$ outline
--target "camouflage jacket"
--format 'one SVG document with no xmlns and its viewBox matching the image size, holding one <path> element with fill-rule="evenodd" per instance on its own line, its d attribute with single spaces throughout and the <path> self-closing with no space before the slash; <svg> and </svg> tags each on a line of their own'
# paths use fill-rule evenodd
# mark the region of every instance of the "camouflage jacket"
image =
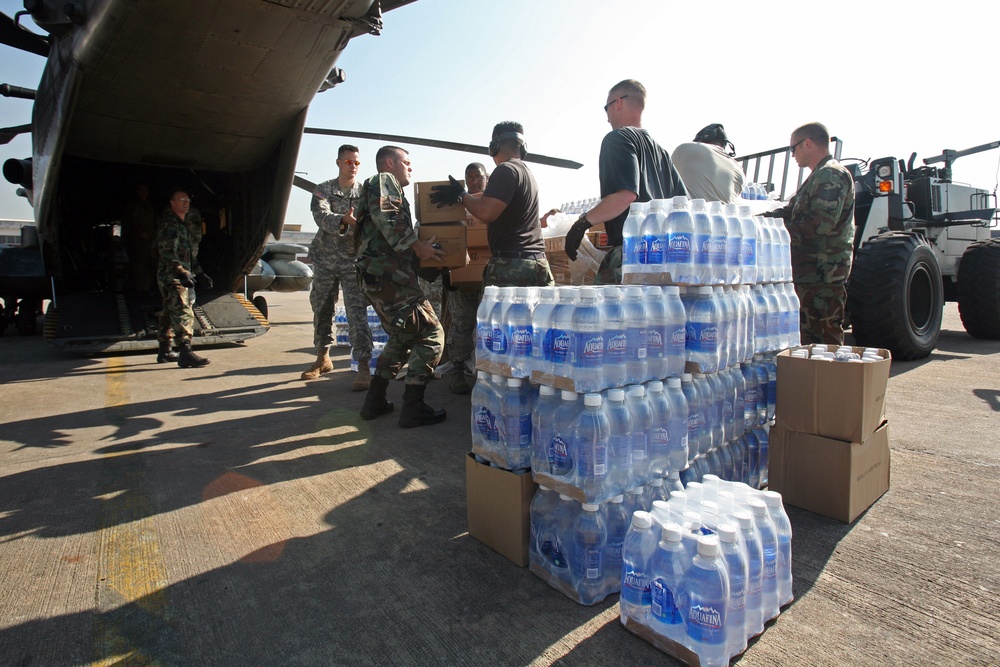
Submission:
<svg viewBox="0 0 1000 667">
<path fill-rule="evenodd" d="M 414 227 L 409 203 L 406 199 L 401 186 L 394 176 L 388 173 L 380 173 L 363 182 L 361 199 L 355 215 L 358 221 L 360 238 L 357 266 L 367 273 L 374 275 L 389 276 L 395 283 L 417 285 L 417 271 L 419 267 L 419 260 L 411 247 L 418 238 L 417 231 Z"/>
<path fill-rule="evenodd" d="M 159 257 L 157 274 L 159 282 L 168 284 L 176 280 L 177 269 L 182 268 L 190 271 L 196 275 L 203 273 L 197 258 L 202 228 L 201 214 L 195 209 L 190 209 L 183 221 L 168 207 L 162 214 L 158 225 L 156 241 Z"/>
<path fill-rule="evenodd" d="M 352 208 L 357 212 L 362 187 L 357 181 L 349 191 L 343 191 L 336 178 L 319 184 L 311 200 L 310 208 L 318 230 L 310 246 L 309 256 L 314 264 L 327 263 L 353 263 L 355 256 L 355 243 L 354 234 L 350 232 L 342 236 L 339 232 L 341 218 Z"/>
<path fill-rule="evenodd" d="M 785 207 L 768 215 L 783 218 L 790 236 L 794 283 L 822 283 L 837 284 L 846 282 L 851 270 L 855 226 L 853 217 L 855 198 L 853 178 L 847 170 L 828 155 L 817 166 Z"/>
</svg>

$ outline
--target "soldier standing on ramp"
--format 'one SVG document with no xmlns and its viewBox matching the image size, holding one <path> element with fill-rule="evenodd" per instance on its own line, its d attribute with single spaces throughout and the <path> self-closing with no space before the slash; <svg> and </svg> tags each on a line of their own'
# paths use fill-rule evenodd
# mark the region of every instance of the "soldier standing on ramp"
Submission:
<svg viewBox="0 0 1000 667">
<path fill-rule="evenodd" d="M 364 182 L 356 217 L 360 243 L 357 266 L 359 284 L 378 314 L 389 338 L 381 354 L 360 414 L 363 419 L 370 420 L 391 412 L 395 406 L 386 399 L 387 386 L 407 360 L 408 366 L 399 425 L 406 428 L 442 423 L 446 418 L 445 410 L 432 408 L 423 401 L 426 387 L 442 354 L 444 333 L 433 308 L 419 287 L 417 273 L 420 260 L 441 259 L 444 252 L 433 247 L 434 237 L 427 241 L 419 240 L 413 225 L 409 203 L 402 190 L 410 181 L 411 166 L 407 151 L 395 146 L 383 146 L 375 156 L 379 173 Z"/>
</svg>

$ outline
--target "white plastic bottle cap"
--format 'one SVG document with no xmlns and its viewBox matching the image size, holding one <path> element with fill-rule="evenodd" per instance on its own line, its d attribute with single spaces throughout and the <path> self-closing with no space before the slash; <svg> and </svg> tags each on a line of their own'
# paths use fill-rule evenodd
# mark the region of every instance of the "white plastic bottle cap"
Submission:
<svg viewBox="0 0 1000 667">
<path fill-rule="evenodd" d="M 662 296 L 662 290 L 660 286 L 645 286 L 645 296 L 648 298 L 657 298 Z"/>
<path fill-rule="evenodd" d="M 477 375 L 478 381 L 479 381 L 483 382 L 488 381 L 489 377 L 488 373 L 484 371 L 478 371 Z"/>
<path fill-rule="evenodd" d="M 737 205 L 733 204 L 726 204 L 723 209 L 725 215 L 730 216 L 736 216 L 738 213 L 737 209 Z"/>
<path fill-rule="evenodd" d="M 704 199 L 696 198 L 691 200 L 691 206 L 693 211 L 705 211 L 707 202 Z"/>
<path fill-rule="evenodd" d="M 502 384 L 504 379 L 502 375 L 498 374 L 494 374 L 490 377 L 493 383 L 498 385 Z"/>
<path fill-rule="evenodd" d="M 647 391 L 651 393 L 659 393 L 663 391 L 663 384 L 660 380 L 655 380 L 647 383 Z"/>
<path fill-rule="evenodd" d="M 680 388 L 681 384 L 681 379 L 676 377 L 667 378 L 667 387 L 673 389 Z"/>
<path fill-rule="evenodd" d="M 782 506 L 782 496 L 777 492 L 768 490 L 761 493 L 765 503 L 768 507 L 775 508 Z"/>
<path fill-rule="evenodd" d="M 665 479 L 672 480 L 678 480 L 679 478 L 679 473 L 680 472 L 671 470 L 672 471 L 668 471 L 667 476 L 666 474 Z"/>
<path fill-rule="evenodd" d="M 522 384 L 522 380 L 519 378 L 507 378 L 507 386 L 511 388 L 520 388 Z"/>
<path fill-rule="evenodd" d="M 824 352 L 828 351 L 828 346 L 825 344 L 814 344 L 812 347 L 813 351 L 819 351 Z"/>
<path fill-rule="evenodd" d="M 682 538 L 682 533 L 683 531 L 682 527 L 675 523 L 671 522 L 664 526 L 661 533 L 661 540 L 664 542 L 680 542 Z"/>
<path fill-rule="evenodd" d="M 598 504 L 582 503 L 582 510 L 590 512 L 597 512 L 599 508 Z"/>
<path fill-rule="evenodd" d="M 539 489 L 543 491 L 550 491 L 551 489 L 543 484 L 539 484 Z"/>
<path fill-rule="evenodd" d="M 698 554 L 705 557 L 712 558 L 718 556 L 719 550 L 719 541 L 717 535 L 706 535 L 698 538 Z"/>
<path fill-rule="evenodd" d="M 626 286 L 625 293 L 626 297 L 642 297 L 642 287 L 637 285 Z"/>
<path fill-rule="evenodd" d="M 666 523 L 669 516 L 669 507 L 666 501 L 657 500 L 652 503 L 652 509 L 651 513 L 661 524 Z"/>
<path fill-rule="evenodd" d="M 732 543 L 737 542 L 737 537 L 736 528 L 733 524 L 727 523 L 723 523 L 718 526 L 716 531 L 721 542 Z"/>
<path fill-rule="evenodd" d="M 638 397 L 641 398 L 645 396 L 645 388 L 641 385 L 630 385 L 628 388 L 628 396 Z"/>
<path fill-rule="evenodd" d="M 757 517 L 767 516 L 768 513 L 766 504 L 762 500 L 755 498 L 747 502 L 754 516 Z"/>
<path fill-rule="evenodd" d="M 600 394 L 592 393 L 585 394 L 584 403 L 586 407 L 600 407 L 602 404 L 602 398 Z"/>
<path fill-rule="evenodd" d="M 555 388 L 548 385 L 540 385 L 539 390 L 539 394 L 542 396 L 555 396 L 556 392 Z"/>
<path fill-rule="evenodd" d="M 647 484 L 650 486 L 656 487 L 663 486 L 664 482 L 662 478 L 657 478 L 650 479 Z"/>
<path fill-rule="evenodd" d="M 675 285 L 672 285 L 661 287 L 661 291 L 668 296 L 679 296 L 680 292 L 680 287 Z"/>
<path fill-rule="evenodd" d="M 714 474 L 710 473 L 703 475 L 701 484 L 702 483 L 704 487 L 713 488 L 719 486 L 719 482 L 721 481 L 720 477 Z"/>
<path fill-rule="evenodd" d="M 623 495 L 619 494 L 611 498 L 610 502 L 617 504 L 623 503 L 624 499 Z"/>
<path fill-rule="evenodd" d="M 625 399 L 625 394 L 624 389 L 618 388 L 608 390 L 607 398 L 609 402 L 623 402 Z"/>
<path fill-rule="evenodd" d="M 713 286 L 698 286 L 698 295 L 713 295 Z"/>
<path fill-rule="evenodd" d="M 605 299 L 619 300 L 621 295 L 619 286 L 609 285 L 602 288 L 602 294 Z"/>
<path fill-rule="evenodd" d="M 637 529 L 642 530 L 650 528 L 652 524 L 650 513 L 640 510 L 633 512 L 632 521 L 632 526 Z"/>
<path fill-rule="evenodd" d="M 692 382 L 693 380 L 693 374 L 689 373 L 683 373 L 682 376 L 682 381 L 685 382 Z M 747 362 L 742 362 L 745 363 Z"/>
<path fill-rule="evenodd" d="M 688 198 L 685 196 L 674 196 L 672 199 L 672 205 L 674 209 L 686 208 L 688 204 Z"/>
<path fill-rule="evenodd" d="M 739 522 L 740 529 L 744 530 L 752 528 L 753 524 L 753 519 L 750 513 L 741 509 L 733 513 L 733 517 Z"/>
<path fill-rule="evenodd" d="M 563 401 L 577 401 L 577 396 L 576 392 L 571 391 L 567 390 L 562 390 L 561 397 Z"/>
<path fill-rule="evenodd" d="M 674 490 L 669 493 L 671 499 L 676 498 L 683 500 L 687 498 L 687 492 L 678 490 Z"/>
<path fill-rule="evenodd" d="M 574 499 L 569 496 L 564 494 L 560 494 L 560 499 L 562 500 L 569 501 Z"/>
<path fill-rule="evenodd" d="M 660 211 L 664 210 L 665 206 L 665 200 L 659 199 L 654 199 L 649 202 L 649 209 L 651 212 Z"/>
<path fill-rule="evenodd" d="M 580 295 L 581 299 L 597 299 L 597 290 L 593 287 L 583 287 L 580 291 Z"/>
</svg>

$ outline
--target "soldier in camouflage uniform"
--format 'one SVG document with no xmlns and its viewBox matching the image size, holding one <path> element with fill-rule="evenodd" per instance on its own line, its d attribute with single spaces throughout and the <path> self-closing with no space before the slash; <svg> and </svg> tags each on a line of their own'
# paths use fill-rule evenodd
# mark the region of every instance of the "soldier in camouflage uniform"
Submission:
<svg viewBox="0 0 1000 667">
<path fill-rule="evenodd" d="M 452 202 L 462 203 L 471 214 L 487 224 L 487 237 L 492 256 L 484 270 L 483 281 L 485 285 L 510 286 L 553 286 L 554 281 L 545 253 L 541 232 L 537 184 L 523 160 L 527 152 L 521 123 L 507 121 L 495 125 L 490 146 L 490 153 L 497 167 L 491 176 L 482 195 L 471 195 L 453 177 L 449 186 L 435 186 L 430 201 L 441 205 Z"/>
<path fill-rule="evenodd" d="M 357 263 L 359 285 L 378 313 L 389 339 L 379 358 L 361 413 L 363 419 L 370 420 L 392 411 L 394 406 L 386 398 L 386 389 L 406 360 L 408 367 L 399 424 L 405 428 L 441 423 L 447 418 L 444 410 L 431 408 L 424 401 L 426 387 L 441 356 L 444 334 L 434 310 L 419 286 L 417 272 L 421 260 L 442 259 L 443 251 L 433 248 L 431 240 L 419 241 L 403 189 L 409 183 L 411 170 L 407 152 L 399 147 L 385 146 L 375 155 L 379 174 L 364 181 L 356 218 L 360 244 Z"/>
<path fill-rule="evenodd" d="M 157 358 L 158 363 L 176 360 L 182 368 L 206 366 L 210 361 L 193 353 L 190 342 L 194 332 L 194 316 L 190 291 L 195 287 L 195 276 L 204 288 L 212 289 L 212 281 L 203 271 L 197 259 L 201 228 L 201 217 L 199 211 L 190 208 L 190 197 L 184 189 L 174 188 L 170 194 L 169 207 L 164 210 L 158 227 L 156 241 L 159 254 L 157 280 L 163 304 L 159 325 L 159 350 Z M 173 337 L 177 340 L 180 352 L 176 354 L 171 349 Z"/>
<path fill-rule="evenodd" d="M 314 267 L 314 277 L 310 293 L 310 302 L 314 316 L 314 343 L 318 358 L 302 375 L 302 380 L 311 380 L 333 370 L 333 364 L 328 353 L 334 341 L 333 323 L 339 290 L 343 289 L 353 359 L 358 363 L 358 372 L 352 385 L 352 391 L 362 391 L 368 389 L 370 381 L 370 362 L 373 346 L 371 332 L 367 320 L 367 300 L 358 286 L 355 266 L 356 252 L 355 236 L 353 232 L 354 212 L 359 203 L 361 189 L 355 178 L 360 164 L 357 146 L 343 145 L 338 150 L 338 177 L 318 185 L 310 206 L 318 231 L 310 246 L 309 255 Z"/>
<path fill-rule="evenodd" d="M 794 286 L 800 301 L 800 329 L 803 343 L 844 344 L 843 326 L 847 296 L 846 284 L 851 268 L 855 228 L 853 216 L 855 197 L 852 175 L 829 154 L 830 137 L 826 128 L 817 122 L 800 126 L 791 134 L 790 149 L 799 167 L 809 167 L 811 174 L 785 207 L 768 214 L 783 219 L 790 235 Z"/>
</svg>

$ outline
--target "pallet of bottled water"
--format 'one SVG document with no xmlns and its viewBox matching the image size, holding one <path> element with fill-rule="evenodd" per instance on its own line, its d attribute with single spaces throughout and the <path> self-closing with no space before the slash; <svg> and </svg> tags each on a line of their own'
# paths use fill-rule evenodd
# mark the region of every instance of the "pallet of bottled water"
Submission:
<svg viewBox="0 0 1000 667">
<path fill-rule="evenodd" d="M 369 363 L 370 372 L 374 375 L 378 360 L 386 344 L 382 342 L 374 342 Z M 352 357 L 351 364 L 351 372 L 358 372 L 358 361 Z"/>
<path fill-rule="evenodd" d="M 791 279 L 790 236 L 781 220 L 754 214 L 751 206 L 719 203 L 679 196 L 671 199 L 631 204 L 623 227 L 622 266 L 622 284 L 639 284 L 730 285 L 778 282 Z"/>
<path fill-rule="evenodd" d="M 746 649 L 748 640 L 764 632 L 765 624 L 778 616 L 782 607 L 792 602 L 791 545 L 792 530 L 779 493 L 757 491 L 746 485 L 722 481 L 707 475 L 703 484 L 690 483 L 684 491 L 673 491 L 668 502 L 656 501 L 650 511 L 634 511 L 621 549 L 621 620 L 627 629 L 688 665 L 723 666 Z"/>
<path fill-rule="evenodd" d="M 349 325 L 348 324 L 346 310 L 343 306 L 338 305 L 335 310 L 334 323 L 334 346 L 340 348 L 351 348 Z"/>
</svg>

